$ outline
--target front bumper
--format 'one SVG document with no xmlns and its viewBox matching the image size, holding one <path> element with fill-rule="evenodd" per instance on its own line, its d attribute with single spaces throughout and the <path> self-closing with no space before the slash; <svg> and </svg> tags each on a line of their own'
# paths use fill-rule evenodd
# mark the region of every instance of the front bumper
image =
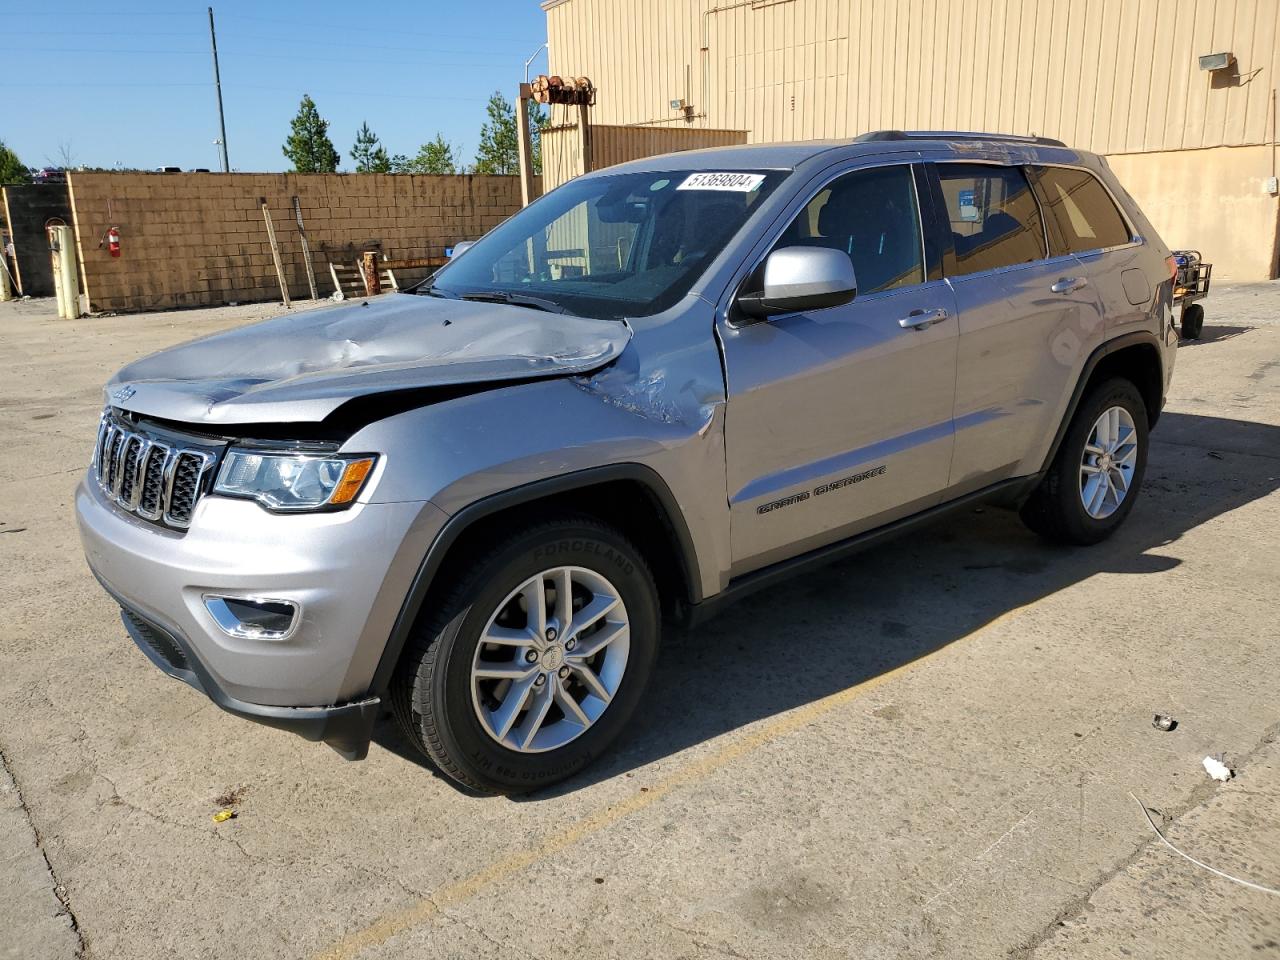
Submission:
<svg viewBox="0 0 1280 960">
<path fill-rule="evenodd" d="M 89 567 L 121 606 L 129 633 L 157 667 L 207 694 L 218 706 L 238 715 L 330 743 L 346 755 L 363 755 L 379 704 L 379 692 L 371 689 L 374 673 L 400 609 L 429 546 L 447 517 L 430 503 L 357 504 L 345 512 L 274 516 L 251 501 L 205 496 L 197 503 L 189 530 L 178 534 L 124 513 L 108 501 L 93 477 L 86 477 L 76 493 L 77 517 Z M 273 640 L 231 636 L 221 630 L 203 601 L 210 593 L 230 597 L 268 596 L 294 602 L 299 609 L 297 626 L 285 639 Z"/>
<path fill-rule="evenodd" d="M 308 740 L 327 743 L 348 760 L 364 759 L 380 709 L 381 697 L 372 696 L 347 704 L 324 707 L 287 707 L 250 703 L 230 696 L 220 688 L 192 650 L 187 640 L 151 621 L 134 609 L 99 578 L 99 583 L 121 604 L 121 618 L 126 630 L 142 652 L 163 672 L 186 683 L 207 696 L 220 708 L 242 718 L 297 734 Z"/>
</svg>

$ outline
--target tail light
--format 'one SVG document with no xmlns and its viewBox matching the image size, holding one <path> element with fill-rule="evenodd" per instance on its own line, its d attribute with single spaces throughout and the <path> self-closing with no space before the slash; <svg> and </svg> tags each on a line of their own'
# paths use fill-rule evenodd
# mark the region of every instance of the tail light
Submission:
<svg viewBox="0 0 1280 960">
<path fill-rule="evenodd" d="M 1170 279 L 1176 279 L 1178 271 L 1178 264 L 1176 258 L 1171 255 L 1165 258 L 1165 262 L 1170 272 Z"/>
</svg>

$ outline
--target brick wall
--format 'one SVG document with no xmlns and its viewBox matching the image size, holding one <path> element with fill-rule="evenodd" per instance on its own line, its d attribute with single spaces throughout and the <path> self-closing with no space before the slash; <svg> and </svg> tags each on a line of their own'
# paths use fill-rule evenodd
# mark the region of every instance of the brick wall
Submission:
<svg viewBox="0 0 1280 960">
<path fill-rule="evenodd" d="M 442 256 L 446 247 L 465 239 L 475 239 L 520 208 L 520 188 L 516 177 L 346 174 L 193 174 L 71 173 L 70 188 L 79 253 L 82 289 L 94 310 L 139 310 L 279 299 L 280 292 L 258 198 L 267 198 L 292 298 L 310 296 L 291 197 L 299 197 L 320 295 L 327 296 L 334 290 L 325 261 L 331 259 L 351 263 L 360 250 L 377 249 L 390 258 Z M 100 239 L 112 224 L 120 230 L 122 257 L 112 258 Z M 402 283 L 424 274 L 397 274 Z"/>
</svg>

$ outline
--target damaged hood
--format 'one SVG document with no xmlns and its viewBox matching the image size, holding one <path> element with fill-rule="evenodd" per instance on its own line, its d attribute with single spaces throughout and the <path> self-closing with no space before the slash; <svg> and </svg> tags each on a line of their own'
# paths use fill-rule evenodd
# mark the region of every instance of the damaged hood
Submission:
<svg viewBox="0 0 1280 960">
<path fill-rule="evenodd" d="M 627 324 L 538 311 L 518 306 L 408 295 L 390 295 L 370 301 L 295 313 L 195 341 L 148 356 L 121 369 L 105 388 L 108 403 L 119 408 L 179 422 L 217 424 L 314 422 L 322 419 L 347 400 L 375 393 L 452 385 L 590 373 L 614 360 L 626 346 L 632 334 Z"/>
</svg>

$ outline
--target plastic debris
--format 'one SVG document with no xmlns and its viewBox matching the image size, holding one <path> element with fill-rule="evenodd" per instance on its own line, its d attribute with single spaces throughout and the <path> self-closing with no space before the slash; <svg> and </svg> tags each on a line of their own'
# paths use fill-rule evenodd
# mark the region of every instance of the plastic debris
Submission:
<svg viewBox="0 0 1280 960">
<path fill-rule="evenodd" d="M 233 818 L 236 815 L 234 811 L 230 809 L 223 809 L 212 815 L 213 822 L 217 823 L 221 823 Z"/>
<path fill-rule="evenodd" d="M 1171 731 L 1176 728 L 1178 721 L 1170 716 L 1160 714 L 1156 714 L 1153 718 L 1152 724 L 1154 728 L 1166 732 Z"/>
<path fill-rule="evenodd" d="M 1156 825 L 1146 805 L 1130 791 L 1129 796 L 1139 805 L 1151 829 L 1165 846 L 1181 857 L 1201 868 L 1224 879 L 1263 893 L 1280 896 L 1280 889 L 1270 887 L 1248 880 L 1237 877 L 1215 868 L 1189 855 L 1170 842 Z M 1213 758 L 1206 758 L 1206 763 Z"/>
<path fill-rule="evenodd" d="M 1222 782 L 1226 782 L 1231 779 L 1233 775 L 1233 771 L 1219 759 L 1212 757 L 1205 757 L 1202 763 L 1207 774 L 1213 779 Z"/>
</svg>

